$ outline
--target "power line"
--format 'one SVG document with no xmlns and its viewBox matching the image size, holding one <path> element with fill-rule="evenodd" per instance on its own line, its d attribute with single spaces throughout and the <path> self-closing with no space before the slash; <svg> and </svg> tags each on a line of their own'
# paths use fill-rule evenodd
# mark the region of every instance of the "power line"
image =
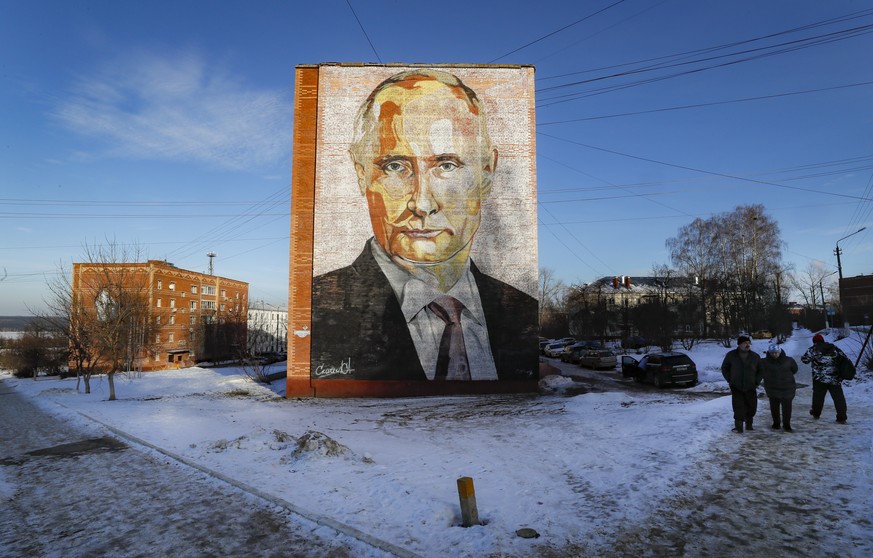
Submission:
<svg viewBox="0 0 873 558">
<path fill-rule="evenodd" d="M 670 68 L 683 66 L 743 55 L 747 56 L 705 66 L 652 77 L 629 82 L 555 96 L 547 98 L 542 102 L 538 102 L 537 106 L 541 108 L 615 91 L 666 80 L 751 61 L 852 38 L 873 32 L 873 24 L 784 43 L 695 60 L 632 70 L 564 84 L 540 90 L 540 92 L 581 85 Z"/>
<path fill-rule="evenodd" d="M 365 37 L 369 44 L 377 60 L 380 64 L 382 63 L 381 59 L 372 42 L 369 36 L 357 15 L 354 9 L 351 4 L 350 0 L 346 0 L 347 5 L 352 13 Z"/>
<path fill-rule="evenodd" d="M 682 110 L 746 102 L 765 100 L 793 96 L 858 87 L 873 85 L 873 81 L 869 81 L 830 87 L 774 94 L 762 96 L 750 97 L 730 100 L 709 102 L 646 110 L 580 118 L 538 123 L 537 126 L 546 126 L 558 124 L 633 116 L 647 114 Z"/>
<path fill-rule="evenodd" d="M 594 150 L 661 165 L 726 178 L 787 189 L 864 201 L 873 201 L 873 199 L 851 195 L 786 185 L 773 182 L 765 181 L 718 172 L 672 163 L 657 160 L 590 145 L 540 132 L 536 134 L 557 140 Z"/>
<path fill-rule="evenodd" d="M 873 9 L 867 9 L 840 16 L 776 32 L 747 39 L 666 55 L 636 61 L 617 64 L 551 76 L 542 76 L 537 78 L 539 82 L 587 73 L 597 72 L 619 68 L 630 67 L 660 61 L 662 63 L 645 66 L 640 69 L 658 68 L 670 61 L 686 59 L 694 55 L 705 54 L 781 36 L 809 30 L 830 25 L 859 19 L 873 15 Z M 536 90 L 539 92 L 550 89 L 546 88 Z M 553 87 L 567 87 L 564 85 Z"/>
<path fill-rule="evenodd" d="M 615 6 L 624 2 L 624 0 L 619 0 L 610 5 L 556 30 L 529 42 L 526 44 L 496 58 L 488 62 L 490 64 L 526 48 L 558 33 L 567 29 L 610 9 Z"/>
<path fill-rule="evenodd" d="M 227 217 L 236 218 L 247 215 L 246 213 L 240 214 L 176 214 L 172 215 L 152 214 L 114 214 L 96 213 L 92 214 L 88 213 L 34 213 L 12 212 L 0 212 L 0 217 L 9 218 L 46 218 L 55 219 L 59 218 L 72 219 L 182 219 L 204 218 L 209 219 Z M 282 213 L 267 213 L 261 215 L 265 216 L 290 216 L 290 210 Z"/>
<path fill-rule="evenodd" d="M 157 202 L 151 201 L 118 201 L 96 200 L 72 200 L 50 199 L 4 198 L 0 198 L 0 205 L 37 205 L 60 206 L 90 206 L 119 207 L 164 207 L 187 206 L 246 206 L 261 202 L 247 201 L 217 202 L 189 201 Z M 290 203 L 290 195 L 285 201 Z"/>
</svg>

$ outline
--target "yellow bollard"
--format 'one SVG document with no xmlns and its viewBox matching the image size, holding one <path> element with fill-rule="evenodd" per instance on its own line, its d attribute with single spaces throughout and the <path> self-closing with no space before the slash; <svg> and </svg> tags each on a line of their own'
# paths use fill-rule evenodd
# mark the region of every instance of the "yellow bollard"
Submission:
<svg viewBox="0 0 873 558">
<path fill-rule="evenodd" d="M 467 527 L 480 524 L 479 520 L 474 488 L 473 479 L 469 477 L 462 477 L 457 480 L 457 484 L 460 502 L 462 521 L 463 527 Z"/>
</svg>

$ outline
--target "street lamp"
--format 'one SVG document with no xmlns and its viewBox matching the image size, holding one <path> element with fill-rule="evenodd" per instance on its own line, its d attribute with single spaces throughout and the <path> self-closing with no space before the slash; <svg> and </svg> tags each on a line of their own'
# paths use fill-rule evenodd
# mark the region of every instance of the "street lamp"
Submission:
<svg viewBox="0 0 873 558">
<path fill-rule="evenodd" d="M 838 268 L 839 276 L 840 281 L 843 279 L 840 259 L 841 251 L 839 247 L 839 242 L 848 238 L 865 230 L 867 227 L 863 227 L 858 230 L 850 234 L 839 239 L 836 243 L 836 247 L 834 252 L 837 257 Z"/>
</svg>

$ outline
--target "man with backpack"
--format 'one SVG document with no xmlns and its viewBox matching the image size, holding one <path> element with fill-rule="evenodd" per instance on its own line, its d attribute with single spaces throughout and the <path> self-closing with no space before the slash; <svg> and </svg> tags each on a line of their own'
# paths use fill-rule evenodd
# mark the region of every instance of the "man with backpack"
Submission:
<svg viewBox="0 0 873 558">
<path fill-rule="evenodd" d="M 800 359 L 804 363 L 811 364 L 812 370 L 813 387 L 812 406 L 810 413 L 814 418 L 818 419 L 822 412 L 826 395 L 830 393 L 836 412 L 836 423 L 847 424 L 847 405 L 841 384 L 842 378 L 838 369 L 841 364 L 841 359 L 847 360 L 846 355 L 837 347 L 831 343 L 826 343 L 821 333 L 813 336 L 813 344 Z"/>
</svg>

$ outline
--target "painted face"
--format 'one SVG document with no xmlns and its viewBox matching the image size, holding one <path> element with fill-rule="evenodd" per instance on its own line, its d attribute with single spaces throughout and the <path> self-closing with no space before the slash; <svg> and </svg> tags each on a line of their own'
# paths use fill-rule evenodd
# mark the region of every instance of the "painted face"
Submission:
<svg viewBox="0 0 873 558">
<path fill-rule="evenodd" d="M 376 95 L 373 109 L 377 124 L 363 158 L 356 166 L 359 180 L 364 188 L 375 238 L 388 254 L 416 264 L 444 263 L 457 255 L 467 256 L 480 223 L 481 203 L 488 191 L 496 160 L 496 152 L 488 153 L 480 149 L 480 126 L 475 107 L 457 90 L 434 80 L 412 80 L 392 85 Z"/>
</svg>

